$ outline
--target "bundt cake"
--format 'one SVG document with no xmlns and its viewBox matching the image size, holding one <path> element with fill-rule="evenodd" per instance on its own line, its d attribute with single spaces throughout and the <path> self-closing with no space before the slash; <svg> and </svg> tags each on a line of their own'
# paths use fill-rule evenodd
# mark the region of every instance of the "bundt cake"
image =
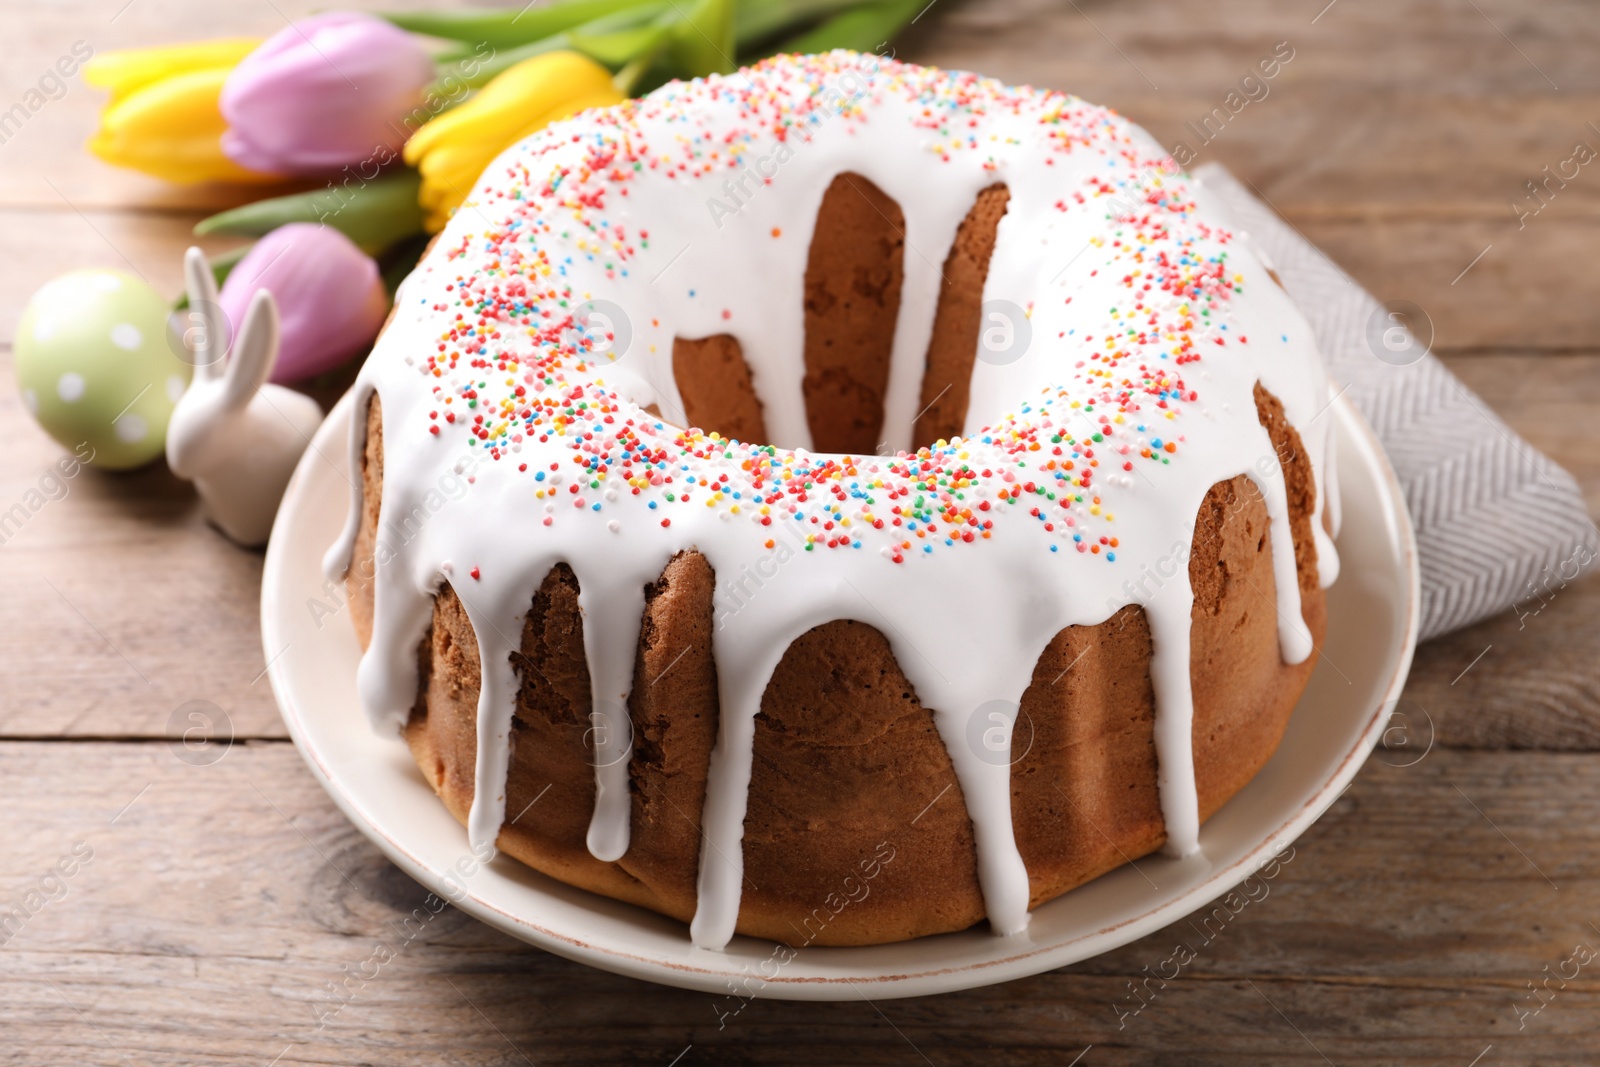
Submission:
<svg viewBox="0 0 1600 1067">
<path fill-rule="evenodd" d="M 403 733 L 422 772 L 480 850 L 491 845 L 556 879 L 685 920 L 697 945 L 721 948 L 737 931 L 798 945 L 881 943 L 988 923 L 998 935 L 1023 930 L 1030 908 L 1153 850 L 1196 851 L 1200 826 L 1269 759 L 1311 671 L 1334 565 L 1327 382 L 1307 324 L 1250 243 L 1146 132 L 1076 97 L 845 52 L 779 58 L 552 124 L 499 157 L 408 280 L 354 391 L 352 513 L 327 566 L 347 581 L 360 640 L 359 696 L 377 727 Z"/>
</svg>

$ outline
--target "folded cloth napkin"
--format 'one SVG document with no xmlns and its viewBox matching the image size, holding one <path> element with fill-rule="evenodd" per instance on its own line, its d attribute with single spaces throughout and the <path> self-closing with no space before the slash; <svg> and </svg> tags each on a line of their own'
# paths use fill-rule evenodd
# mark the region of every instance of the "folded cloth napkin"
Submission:
<svg viewBox="0 0 1600 1067">
<path fill-rule="evenodd" d="M 1407 310 L 1383 306 L 1220 165 L 1207 163 L 1192 173 L 1213 192 L 1265 256 L 1309 321 L 1335 384 L 1372 426 L 1398 476 L 1415 529 L 1421 573 L 1421 639 L 1458 629 L 1571 582 L 1596 559 L 1600 538 L 1573 477 L 1519 436 L 1410 334 Z"/>
</svg>

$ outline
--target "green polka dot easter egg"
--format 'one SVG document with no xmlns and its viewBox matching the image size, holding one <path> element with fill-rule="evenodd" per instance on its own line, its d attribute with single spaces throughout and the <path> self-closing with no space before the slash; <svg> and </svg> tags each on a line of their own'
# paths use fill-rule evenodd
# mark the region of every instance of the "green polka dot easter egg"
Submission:
<svg viewBox="0 0 1600 1067">
<path fill-rule="evenodd" d="M 23 312 L 14 343 L 15 369 L 24 404 L 50 436 L 68 449 L 93 448 L 93 465 L 109 469 L 129 469 L 149 463 L 163 453 L 168 422 L 174 406 L 189 382 L 192 368 L 169 347 L 167 330 L 168 306 L 159 293 L 135 275 L 118 270 L 84 269 L 60 276 L 36 292 Z"/>
</svg>

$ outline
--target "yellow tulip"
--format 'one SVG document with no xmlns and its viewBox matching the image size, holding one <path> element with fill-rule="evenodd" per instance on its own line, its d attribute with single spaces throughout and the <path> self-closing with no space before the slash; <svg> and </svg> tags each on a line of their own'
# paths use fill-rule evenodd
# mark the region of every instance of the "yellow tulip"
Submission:
<svg viewBox="0 0 1600 1067">
<path fill-rule="evenodd" d="M 455 209 L 459 208 L 485 168 L 506 148 L 547 125 L 587 108 L 609 106 L 626 98 L 614 85 L 609 70 L 576 52 L 558 51 L 538 55 L 517 63 L 493 79 L 469 101 L 427 123 L 411 137 L 404 150 L 405 161 L 418 168 L 423 178 L 418 200 L 425 211 L 429 232 L 441 230 Z"/>
<path fill-rule="evenodd" d="M 90 85 L 111 90 L 111 98 L 101 116 L 101 125 L 88 144 L 89 150 L 105 161 L 179 183 L 214 181 L 256 182 L 281 180 L 277 177 L 248 170 L 229 160 L 221 150 L 221 137 L 226 128 L 218 103 L 224 82 L 234 66 L 261 43 L 259 39 L 238 38 L 106 53 L 93 59 L 84 67 L 84 78 Z"/>
</svg>

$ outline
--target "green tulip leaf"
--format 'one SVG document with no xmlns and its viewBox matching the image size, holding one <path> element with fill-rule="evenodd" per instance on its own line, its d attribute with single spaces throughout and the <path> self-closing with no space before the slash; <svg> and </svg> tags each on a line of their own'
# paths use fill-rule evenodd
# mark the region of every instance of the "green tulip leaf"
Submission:
<svg viewBox="0 0 1600 1067">
<path fill-rule="evenodd" d="M 429 11 L 385 13 L 381 16 L 402 29 L 434 37 L 471 43 L 486 43 L 496 48 L 511 48 L 531 43 L 602 17 L 643 5 L 650 6 L 654 0 L 566 0 L 558 3 L 537 6 L 523 5 L 492 11 Z"/>
<path fill-rule="evenodd" d="M 673 32 L 669 49 L 669 60 L 682 77 L 698 77 L 716 73 L 731 73 L 736 67 L 734 56 L 736 49 L 734 0 L 697 0 L 682 13 Z"/>
<path fill-rule="evenodd" d="M 667 38 L 677 20 L 671 4 L 657 2 L 625 12 L 595 20 L 566 34 L 571 47 L 608 67 L 622 68 L 641 56 L 655 52 Z"/>
<path fill-rule="evenodd" d="M 430 91 L 448 100 L 448 106 L 440 110 L 448 110 L 468 99 L 470 94 L 459 94 L 459 87 L 464 86 L 471 89 L 481 88 L 504 71 L 526 59 L 549 52 L 570 49 L 572 45 L 566 32 L 557 34 L 525 45 L 498 51 L 487 59 L 469 58 L 453 64 L 442 65 L 437 79 L 430 87 Z"/>
<path fill-rule="evenodd" d="M 737 0 L 734 18 L 735 38 L 741 54 L 796 28 L 848 9 L 863 6 L 880 6 L 888 0 L 870 0 L 864 5 L 861 0 Z"/>
<path fill-rule="evenodd" d="M 423 216 L 417 200 L 421 177 L 413 170 L 406 168 L 366 181 L 353 177 L 340 185 L 260 201 L 205 218 L 193 228 L 196 236 L 219 235 L 262 236 L 283 225 L 295 222 L 323 223 L 337 229 L 370 254 L 380 252 L 404 238 L 423 231 Z"/>
<path fill-rule="evenodd" d="M 930 5 L 929 0 L 886 0 L 883 2 L 857 7 L 829 18 L 816 27 L 785 42 L 772 51 L 783 53 L 816 53 L 841 48 L 874 53 Z"/>
</svg>

